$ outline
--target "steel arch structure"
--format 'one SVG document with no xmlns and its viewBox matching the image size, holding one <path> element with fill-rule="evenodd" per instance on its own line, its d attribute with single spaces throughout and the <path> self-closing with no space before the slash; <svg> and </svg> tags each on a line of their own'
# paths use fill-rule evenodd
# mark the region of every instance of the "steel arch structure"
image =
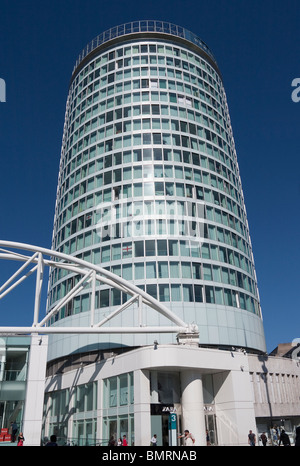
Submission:
<svg viewBox="0 0 300 466">
<path fill-rule="evenodd" d="M 0 300 L 22 283 L 32 274 L 36 273 L 35 295 L 32 326 L 26 327 L 0 327 L 0 334 L 56 334 L 63 333 L 67 334 L 74 333 L 81 334 L 146 333 L 176 333 L 196 339 L 198 335 L 198 328 L 196 324 L 187 324 L 159 301 L 131 283 L 101 267 L 66 254 L 40 247 L 23 243 L 0 240 L 0 259 L 17 261 L 23 263 L 14 274 L 9 277 L 0 287 Z M 62 269 L 73 272 L 81 277 L 69 292 L 61 299 L 55 305 L 44 317 L 40 318 L 41 293 L 43 284 L 45 267 Z M 69 327 L 49 326 L 50 319 L 65 305 L 75 297 L 88 283 L 91 288 L 91 301 L 90 312 L 90 324 L 86 327 Z M 100 321 L 95 323 L 96 286 L 97 282 L 116 288 L 132 297 Z M 138 321 L 136 326 L 126 327 L 108 327 L 104 325 L 135 302 L 138 304 Z M 143 323 L 143 315 L 142 308 L 143 304 L 150 307 L 168 319 L 172 323 L 168 326 L 148 326 Z"/>
</svg>

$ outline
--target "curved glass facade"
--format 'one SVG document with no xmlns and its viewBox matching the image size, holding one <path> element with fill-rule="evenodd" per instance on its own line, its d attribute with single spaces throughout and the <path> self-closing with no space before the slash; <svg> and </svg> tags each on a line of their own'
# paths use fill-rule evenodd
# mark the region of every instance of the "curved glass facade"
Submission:
<svg viewBox="0 0 300 466">
<path fill-rule="evenodd" d="M 200 334 L 199 343 L 204 345 L 235 346 L 264 350 L 265 346 L 258 292 L 250 238 L 233 136 L 225 92 L 218 67 L 206 45 L 193 34 L 181 28 L 184 34 L 174 33 L 174 26 L 154 21 L 131 23 L 131 30 L 124 25 L 105 33 L 82 53 L 73 73 L 67 101 L 58 186 L 52 248 L 95 263 L 132 282 L 168 306 L 185 321 L 198 323 Z M 56 325 L 68 325 L 90 308 L 90 291 L 84 290 L 55 316 Z M 48 311 L 66 294 L 77 278 L 72 275 L 58 275 L 54 270 L 49 282 Z M 118 290 L 101 286 L 97 292 L 97 308 L 100 316 L 129 298 Z M 138 342 L 128 335 L 124 337 L 88 337 L 105 345 L 134 345 Z M 164 30 L 157 30 L 157 23 L 166 25 Z M 135 31 L 133 24 L 140 25 Z"/>
</svg>

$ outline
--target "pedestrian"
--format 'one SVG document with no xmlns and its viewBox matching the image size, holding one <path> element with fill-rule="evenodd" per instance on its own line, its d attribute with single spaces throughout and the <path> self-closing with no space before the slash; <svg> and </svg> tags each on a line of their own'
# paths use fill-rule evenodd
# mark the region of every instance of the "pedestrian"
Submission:
<svg viewBox="0 0 300 466">
<path fill-rule="evenodd" d="M 266 446 L 267 444 L 267 437 L 265 433 L 266 432 L 263 432 L 260 437 L 261 443 L 262 441 L 263 446 Z"/>
<path fill-rule="evenodd" d="M 50 436 L 50 441 L 46 443 L 45 447 L 46 446 L 59 446 L 57 445 L 57 441 L 56 434 L 55 436 L 54 434 Z"/>
<path fill-rule="evenodd" d="M 117 446 L 122 446 L 122 440 L 123 439 L 119 438 L 117 444 Z"/>
<path fill-rule="evenodd" d="M 210 431 L 206 430 L 206 442 L 207 446 L 210 446 L 210 439 L 209 432 Z"/>
<path fill-rule="evenodd" d="M 15 421 L 11 423 L 11 442 L 15 442 L 16 440 L 16 436 L 18 431 L 18 427 L 16 422 Z"/>
<path fill-rule="evenodd" d="M 256 444 L 256 437 L 254 433 L 253 434 L 252 430 L 250 430 L 248 436 L 248 442 L 250 446 L 255 446 Z"/>
<path fill-rule="evenodd" d="M 108 446 L 115 446 L 116 442 L 115 441 L 114 435 L 113 437 L 112 435 L 108 443 Z"/>
<path fill-rule="evenodd" d="M 153 446 L 157 446 L 157 436 L 158 435 L 154 434 L 151 440 L 151 445 Z"/>
<path fill-rule="evenodd" d="M 127 443 L 126 435 L 123 435 L 122 446 L 128 446 L 128 441 Z"/>
<path fill-rule="evenodd" d="M 18 441 L 17 446 L 23 446 L 25 439 L 22 432 L 21 431 L 18 437 Z"/>
<path fill-rule="evenodd" d="M 184 444 L 186 446 L 193 446 L 194 442 L 195 444 L 195 439 L 192 433 L 189 432 L 189 430 L 185 430 L 183 435 L 179 435 L 178 438 L 183 438 Z"/>
<path fill-rule="evenodd" d="M 275 425 L 272 429 L 272 443 L 275 445 L 277 445 L 278 441 L 278 437 L 277 430 L 275 427 Z"/>
<path fill-rule="evenodd" d="M 283 446 L 290 446 L 290 440 L 288 434 L 284 431 L 286 430 L 282 429 L 279 440 L 279 445 L 278 443 L 279 447 L 282 442 Z"/>
<path fill-rule="evenodd" d="M 295 445 L 296 446 L 300 446 L 300 427 L 299 425 L 296 429 Z"/>
</svg>

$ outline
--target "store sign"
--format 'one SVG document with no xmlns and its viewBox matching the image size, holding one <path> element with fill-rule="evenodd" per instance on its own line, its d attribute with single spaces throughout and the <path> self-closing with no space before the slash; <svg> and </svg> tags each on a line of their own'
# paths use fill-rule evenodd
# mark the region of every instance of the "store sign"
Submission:
<svg viewBox="0 0 300 466">
<path fill-rule="evenodd" d="M 162 408 L 162 412 L 165 412 L 172 413 L 177 411 L 176 407 L 169 406 L 165 406 Z"/>
<path fill-rule="evenodd" d="M 170 413 L 169 416 L 168 424 L 169 436 L 169 445 L 172 446 L 176 446 L 177 444 L 177 417 L 176 413 Z"/>
<path fill-rule="evenodd" d="M 214 411 L 214 407 L 213 406 L 205 405 L 204 406 L 204 412 L 212 412 Z"/>
</svg>

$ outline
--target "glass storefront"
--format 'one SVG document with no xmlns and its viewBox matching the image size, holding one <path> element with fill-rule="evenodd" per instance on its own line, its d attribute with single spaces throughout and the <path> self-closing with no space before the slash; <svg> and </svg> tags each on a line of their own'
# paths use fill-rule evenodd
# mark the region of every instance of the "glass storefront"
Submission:
<svg viewBox="0 0 300 466">
<path fill-rule="evenodd" d="M 135 445 L 134 398 L 134 372 L 129 372 L 110 377 L 97 381 L 79 385 L 74 389 L 69 388 L 46 394 L 45 404 L 43 437 L 49 438 L 51 434 L 56 434 L 60 445 L 68 444 L 81 446 L 96 445 L 107 446 L 111 438 L 116 442 L 125 435 L 129 446 Z M 151 431 L 151 437 L 156 433 L 158 446 L 177 446 L 177 438 L 184 428 L 182 417 L 181 373 L 176 371 L 163 371 L 151 370 L 149 374 L 150 427 Z M 213 378 L 211 374 L 202 374 L 203 397 L 204 407 L 203 415 L 208 438 L 207 445 L 218 445 L 217 426 L 215 408 Z"/>
<path fill-rule="evenodd" d="M 103 385 L 104 392 L 103 393 L 103 441 L 109 442 L 108 441 L 113 438 L 116 442 L 126 434 L 128 445 L 134 445 L 135 440 L 134 435 L 134 396 L 133 373 L 125 373 L 104 380 Z"/>
<path fill-rule="evenodd" d="M 157 434 L 157 446 L 167 446 L 170 444 L 169 433 L 169 426 L 170 414 L 172 413 L 176 414 L 177 426 L 178 433 L 180 430 L 178 424 L 178 422 L 180 426 L 180 374 L 176 372 L 168 372 L 150 371 L 150 388 L 151 410 L 151 429 L 152 435 Z"/>
<path fill-rule="evenodd" d="M 176 415 L 176 425 L 177 433 L 182 433 L 181 404 L 181 396 L 180 373 L 174 372 L 167 372 L 151 371 L 150 376 L 151 417 L 151 432 L 156 434 L 159 446 L 170 446 L 170 421 L 172 413 Z M 212 375 L 206 374 L 202 375 L 205 425 L 207 433 L 207 445 L 218 445 L 217 434 L 217 430 L 214 399 L 214 391 Z"/>
<path fill-rule="evenodd" d="M 44 443 L 52 434 L 56 434 L 59 445 L 63 445 L 67 444 L 80 446 L 95 445 L 101 443 L 97 435 L 97 417 L 96 412 L 97 408 L 98 382 L 89 383 L 78 385 L 74 390 L 70 389 L 60 390 L 46 394 L 44 405 L 44 424 L 42 436 Z"/>
<path fill-rule="evenodd" d="M 26 392 L 26 385 L 28 365 L 28 360 L 30 345 L 30 337 L 1 337 L 0 340 L 0 433 L 0 441 L 11 440 L 10 436 L 12 432 L 12 424 L 16 423 L 19 432 L 22 430 L 24 408 Z"/>
<path fill-rule="evenodd" d="M 101 388 L 102 385 L 100 381 L 78 385 L 74 390 L 69 389 L 61 390 L 46 394 L 44 408 L 44 424 L 42 436 L 45 442 L 53 433 L 57 436 L 59 445 L 68 444 L 82 446 L 102 445 L 106 446 L 110 438 L 114 436 L 115 440 L 126 435 L 129 445 L 134 445 L 133 373 L 126 373 L 103 380 L 103 392 Z M 103 416 L 100 421 L 103 426 L 102 435 L 99 431 L 99 411 L 98 401 L 102 398 L 103 406 Z"/>
</svg>

